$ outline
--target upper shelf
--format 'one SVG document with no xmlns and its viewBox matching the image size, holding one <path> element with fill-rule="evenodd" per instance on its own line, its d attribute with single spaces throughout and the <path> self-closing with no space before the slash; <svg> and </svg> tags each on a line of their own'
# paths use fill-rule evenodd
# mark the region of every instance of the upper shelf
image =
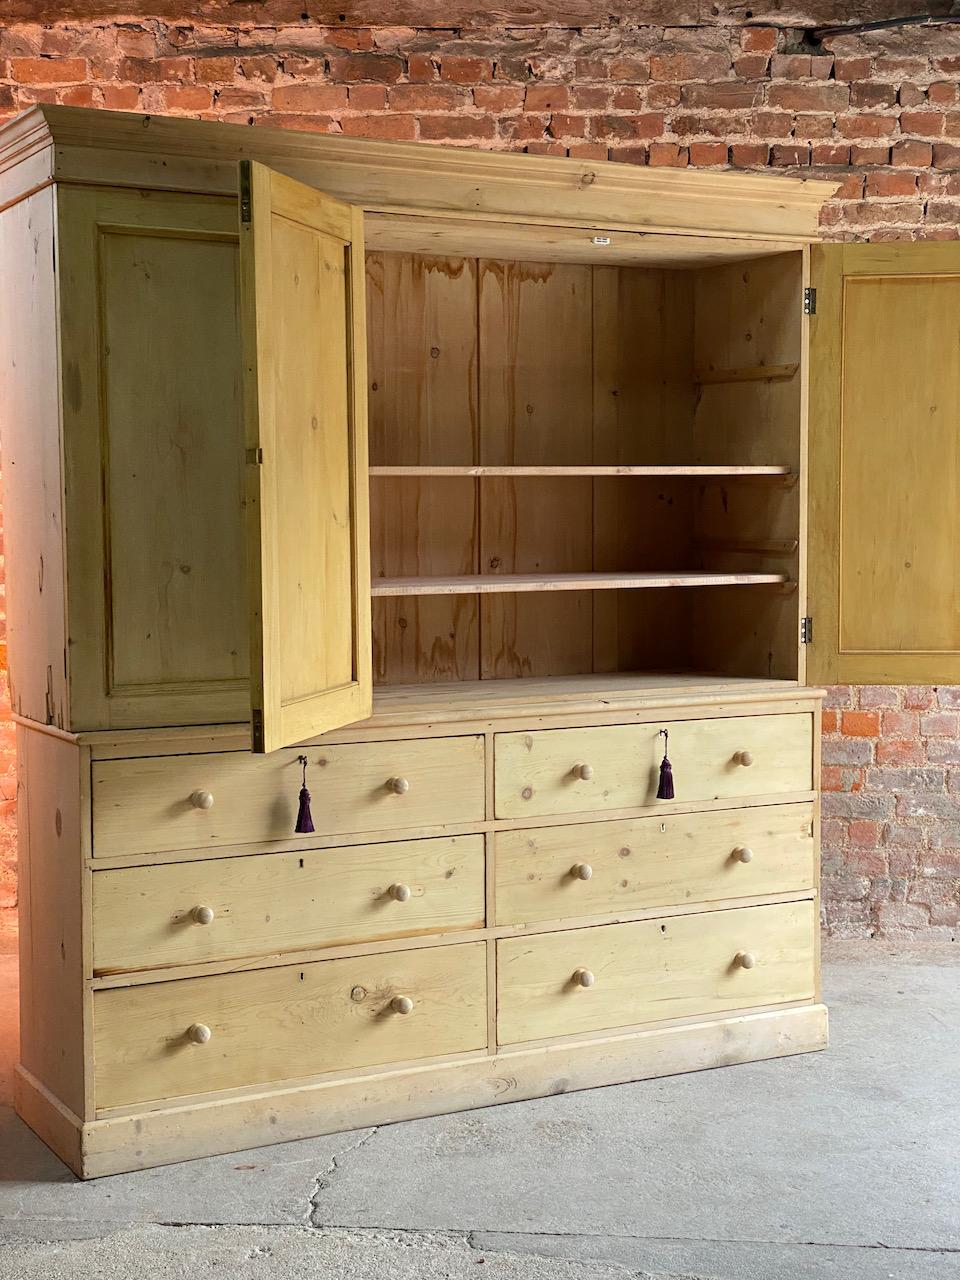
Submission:
<svg viewBox="0 0 960 1280">
<path fill-rule="evenodd" d="M 507 466 L 438 466 L 426 465 L 404 466 L 369 466 L 370 476 L 457 477 L 524 477 L 631 476 L 664 477 L 682 476 L 705 477 L 790 477 L 794 474 L 789 466 L 682 465 L 587 465 L 578 466 L 521 465 Z"/>
<path fill-rule="evenodd" d="M 627 590 L 648 588 L 699 587 L 734 585 L 782 585 L 788 582 L 787 575 L 779 573 L 747 573 L 678 571 L 665 573 L 590 573 L 461 575 L 457 576 L 378 578 L 373 581 L 371 592 L 374 597 L 546 592 L 588 590 Z"/>
</svg>

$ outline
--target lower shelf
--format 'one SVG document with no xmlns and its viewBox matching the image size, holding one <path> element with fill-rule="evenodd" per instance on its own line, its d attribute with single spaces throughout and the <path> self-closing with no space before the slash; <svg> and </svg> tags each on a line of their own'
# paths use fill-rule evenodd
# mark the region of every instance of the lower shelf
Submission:
<svg viewBox="0 0 960 1280">
<path fill-rule="evenodd" d="M 414 577 L 380 578 L 373 581 L 371 593 L 374 597 L 390 597 L 436 595 L 508 594 L 540 592 L 653 589 L 660 588 L 765 585 L 783 585 L 789 582 L 788 575 L 780 573 L 728 573 L 697 571 L 664 572 L 464 575 L 445 577 Z"/>
<path fill-rule="evenodd" d="M 675 1024 L 446 1062 L 419 1065 L 281 1088 L 252 1090 L 82 1123 L 22 1067 L 15 1076 L 15 1100 L 18 1114 L 82 1178 L 93 1178 L 284 1141 L 585 1089 L 825 1049 L 828 1041 L 827 1009 L 818 1003 Z"/>
</svg>

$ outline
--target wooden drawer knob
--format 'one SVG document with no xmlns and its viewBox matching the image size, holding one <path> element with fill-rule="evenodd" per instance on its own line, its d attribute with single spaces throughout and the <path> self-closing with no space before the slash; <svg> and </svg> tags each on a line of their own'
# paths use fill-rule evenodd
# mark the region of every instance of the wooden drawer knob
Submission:
<svg viewBox="0 0 960 1280">
<path fill-rule="evenodd" d="M 388 790 L 392 793 L 398 795 L 404 795 L 408 793 L 410 789 L 410 783 L 406 778 L 400 777 L 393 777 L 388 780 L 386 785 Z"/>
<path fill-rule="evenodd" d="M 754 851 L 748 847 L 739 847 L 734 850 L 734 858 L 739 862 L 745 864 L 749 863 L 754 859 Z"/>
<path fill-rule="evenodd" d="M 757 959 L 754 953 L 746 952 L 738 952 L 735 958 L 735 962 L 738 967 L 745 969 L 751 969 L 757 965 Z"/>
<path fill-rule="evenodd" d="M 206 905 L 199 905 L 194 907 L 191 913 L 193 920 L 198 924 L 206 926 L 211 924 L 215 917 L 215 913 L 213 909 Z"/>
<path fill-rule="evenodd" d="M 193 1043 L 199 1045 L 207 1044 L 211 1040 L 212 1036 L 211 1030 L 207 1025 L 200 1023 L 193 1023 L 187 1030 L 186 1034 L 188 1039 Z"/>
<path fill-rule="evenodd" d="M 573 976 L 573 982 L 577 985 L 583 988 L 587 988 L 592 987 L 595 983 L 595 976 L 590 970 L 581 967 L 575 970 Z"/>
<path fill-rule="evenodd" d="M 587 781 L 592 779 L 594 775 L 594 770 L 592 765 L 585 763 L 575 764 L 572 770 L 573 776 L 581 780 Z"/>
<path fill-rule="evenodd" d="M 571 875 L 576 879 L 586 881 L 592 877 L 593 873 L 593 869 L 588 863 L 575 863 L 571 869 Z"/>
<path fill-rule="evenodd" d="M 734 760 L 737 764 L 746 767 L 751 766 L 754 761 L 754 757 L 752 753 L 747 750 L 735 752 Z"/>
<path fill-rule="evenodd" d="M 390 1007 L 395 1012 L 402 1015 L 409 1015 L 414 1010 L 414 1002 L 409 996 L 397 996 L 392 999 Z"/>
<path fill-rule="evenodd" d="M 411 896 L 411 890 L 409 886 L 401 883 L 396 883 L 391 885 L 388 892 L 391 898 L 398 902 L 403 903 L 408 901 Z"/>
<path fill-rule="evenodd" d="M 214 803 L 214 797 L 209 791 L 203 790 L 195 790 L 190 797 L 190 801 L 193 806 L 199 809 L 208 810 L 212 808 Z"/>
</svg>

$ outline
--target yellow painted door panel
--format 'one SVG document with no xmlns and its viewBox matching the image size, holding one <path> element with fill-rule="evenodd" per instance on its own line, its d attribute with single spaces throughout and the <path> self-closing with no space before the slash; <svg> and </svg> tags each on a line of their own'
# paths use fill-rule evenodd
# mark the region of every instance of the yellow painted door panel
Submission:
<svg viewBox="0 0 960 1280">
<path fill-rule="evenodd" d="M 369 525 L 368 510 L 365 299 L 362 211 L 257 164 L 241 163 L 240 254 L 247 467 L 247 543 L 250 578 L 253 750 L 269 751 L 370 716 L 372 709 Z"/>
<path fill-rule="evenodd" d="M 810 322 L 810 511 L 809 612 L 813 619 L 813 641 L 808 650 L 808 679 L 826 683 L 960 683 L 960 247 L 955 243 L 892 243 L 816 246 L 811 254 L 818 307 Z"/>
</svg>

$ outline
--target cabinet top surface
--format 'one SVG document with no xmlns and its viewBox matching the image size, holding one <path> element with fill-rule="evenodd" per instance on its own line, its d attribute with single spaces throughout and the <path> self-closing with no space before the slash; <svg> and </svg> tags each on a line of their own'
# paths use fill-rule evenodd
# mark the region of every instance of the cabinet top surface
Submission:
<svg viewBox="0 0 960 1280">
<path fill-rule="evenodd" d="M 429 144 L 356 139 L 289 130 L 40 104 L 0 128 L 0 176 L 32 157 L 52 151 L 48 180 L 113 182 L 124 185 L 235 194 L 239 158 L 255 159 L 369 209 L 468 213 L 477 218 L 507 217 L 542 223 L 580 222 L 603 227 L 643 227 L 801 241 L 816 239 L 820 207 L 837 190 L 834 183 L 775 175 L 644 168 L 621 163 L 442 147 Z M 0 182 L 0 207 L 27 192 L 7 194 Z"/>
</svg>

